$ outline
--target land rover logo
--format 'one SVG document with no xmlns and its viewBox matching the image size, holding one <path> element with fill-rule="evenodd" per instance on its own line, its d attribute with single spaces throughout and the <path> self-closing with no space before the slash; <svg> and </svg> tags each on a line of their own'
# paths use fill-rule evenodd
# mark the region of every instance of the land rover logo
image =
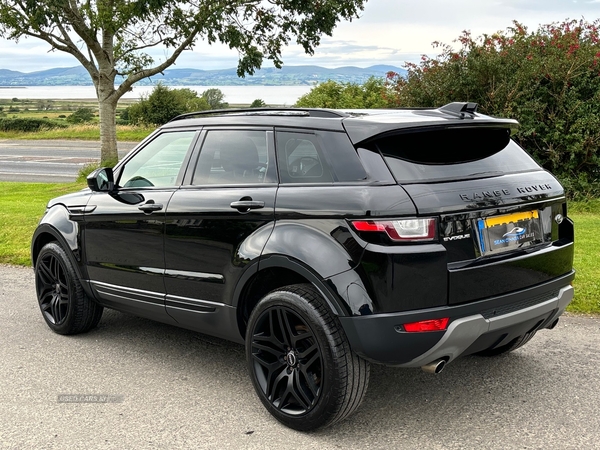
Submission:
<svg viewBox="0 0 600 450">
<path fill-rule="evenodd" d="M 286 358 L 287 362 L 290 367 L 294 367 L 295 366 L 297 362 L 297 358 L 294 352 L 295 351 L 289 351 L 287 354 Z"/>
<path fill-rule="evenodd" d="M 560 225 L 564 219 L 565 218 L 561 215 L 563 214 L 557 214 L 554 219 L 556 223 Z"/>
</svg>

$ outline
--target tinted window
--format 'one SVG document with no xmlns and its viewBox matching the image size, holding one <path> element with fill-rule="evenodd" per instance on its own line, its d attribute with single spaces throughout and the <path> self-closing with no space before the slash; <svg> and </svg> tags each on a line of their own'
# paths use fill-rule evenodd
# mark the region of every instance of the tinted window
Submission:
<svg viewBox="0 0 600 450">
<path fill-rule="evenodd" d="M 316 183 L 329 182 L 333 181 L 331 173 L 314 134 L 289 132 L 277 132 L 277 152 L 279 164 L 280 178 L 282 183 Z"/>
<path fill-rule="evenodd" d="M 414 182 L 485 177 L 525 171 L 540 170 L 536 162 L 522 149 L 514 141 L 510 140 L 505 130 L 485 130 L 461 129 L 393 135 L 376 141 L 374 146 L 380 150 L 398 182 Z"/>
<path fill-rule="evenodd" d="M 157 187 L 175 186 L 181 167 L 195 134 L 192 130 L 183 132 L 172 132 L 159 135 L 133 156 L 124 166 L 120 175 L 118 185 L 124 188 Z"/>
<path fill-rule="evenodd" d="M 211 184 L 252 184 L 276 181 L 276 170 L 274 161 L 269 155 L 267 143 L 267 133 L 263 131 L 233 130 L 212 130 L 207 132 L 195 171 L 192 183 L 196 185 Z"/>
<path fill-rule="evenodd" d="M 345 133 L 317 131 L 317 135 L 326 150 L 326 156 L 332 168 L 336 181 L 344 182 L 359 181 L 367 179 L 367 173 L 362 165 L 357 153 L 348 137 Z"/>
</svg>

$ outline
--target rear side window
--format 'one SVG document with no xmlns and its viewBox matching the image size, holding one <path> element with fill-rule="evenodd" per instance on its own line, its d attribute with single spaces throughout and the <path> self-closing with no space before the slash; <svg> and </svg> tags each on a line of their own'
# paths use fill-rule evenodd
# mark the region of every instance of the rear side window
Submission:
<svg viewBox="0 0 600 450">
<path fill-rule="evenodd" d="M 508 130 L 496 128 L 462 128 L 400 134 L 384 137 L 371 144 L 382 153 L 396 180 L 402 183 L 477 178 L 537 170 L 541 170 L 539 166 L 526 152 L 510 139 Z"/>
<path fill-rule="evenodd" d="M 267 135 L 265 131 L 251 130 L 209 130 L 203 144 L 195 170 L 192 184 L 197 185 L 213 184 L 232 185 L 276 182 L 276 166 L 274 160 L 270 157 L 267 145 Z"/>
<path fill-rule="evenodd" d="M 345 133 L 319 131 L 312 133 L 278 131 L 276 141 L 281 183 L 311 183 L 354 182 L 366 179 L 367 175 L 354 148 Z"/>
</svg>

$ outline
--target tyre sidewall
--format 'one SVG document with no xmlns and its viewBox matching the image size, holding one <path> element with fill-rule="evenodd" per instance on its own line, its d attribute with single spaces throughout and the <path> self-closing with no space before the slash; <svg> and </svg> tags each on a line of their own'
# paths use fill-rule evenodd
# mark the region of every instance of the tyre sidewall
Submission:
<svg viewBox="0 0 600 450">
<path fill-rule="evenodd" d="M 80 284 L 74 269 L 67 255 L 59 244 L 53 242 L 45 245 L 40 252 L 36 261 L 35 272 L 36 296 L 39 290 L 37 273 L 39 269 L 39 264 L 46 255 L 51 254 L 57 258 L 63 266 L 67 280 L 68 292 L 68 301 L 65 319 L 59 325 L 50 322 L 42 310 L 39 296 L 38 299 L 38 305 L 45 321 L 50 328 L 55 332 L 59 334 L 69 334 L 72 330 L 75 319 L 75 305 L 80 299 L 79 297 L 84 295 L 83 290 Z"/>
<path fill-rule="evenodd" d="M 263 298 L 251 314 L 246 333 L 246 354 L 250 376 L 255 389 L 260 399 L 269 412 L 278 420 L 288 427 L 303 431 L 311 430 L 325 426 L 333 420 L 337 412 L 338 400 L 339 356 L 334 353 L 335 343 L 330 333 L 328 333 L 327 317 L 322 317 L 310 303 L 296 293 L 281 290 L 272 292 Z M 298 314 L 308 325 L 315 336 L 322 358 L 323 368 L 321 392 L 315 406 L 306 413 L 296 416 L 287 414 L 277 409 L 263 393 L 254 373 L 254 364 L 252 358 L 252 336 L 254 327 L 259 317 L 267 310 L 277 306 L 282 306 L 288 308 Z"/>
</svg>

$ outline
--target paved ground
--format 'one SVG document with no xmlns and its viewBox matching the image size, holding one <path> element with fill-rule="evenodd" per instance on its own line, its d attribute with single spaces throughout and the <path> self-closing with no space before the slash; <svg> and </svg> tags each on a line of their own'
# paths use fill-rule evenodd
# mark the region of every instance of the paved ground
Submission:
<svg viewBox="0 0 600 450">
<path fill-rule="evenodd" d="M 417 371 L 374 366 L 367 398 L 355 415 L 335 427 L 309 434 L 294 432 L 280 425 L 266 413 L 256 397 L 246 373 L 242 346 L 115 312 L 106 312 L 98 329 L 82 336 L 66 337 L 53 334 L 43 322 L 35 300 L 32 269 L 0 266 L 0 448 L 113 449 L 233 448 L 340 449 L 585 449 L 600 448 L 600 318 L 564 317 L 555 330 L 541 332 L 530 344 L 510 355 L 491 359 L 470 357 L 452 363 L 438 377 Z M 60 403 L 60 394 L 114 395 L 115 403 Z"/>
<path fill-rule="evenodd" d="M 77 177 L 78 171 L 86 164 L 99 160 L 100 156 L 100 142 L 86 141 L 52 140 L 0 140 L 0 181 L 28 181 L 51 182 L 67 182 L 74 181 Z M 120 157 L 124 155 L 137 144 L 119 141 L 118 145 Z"/>
</svg>

